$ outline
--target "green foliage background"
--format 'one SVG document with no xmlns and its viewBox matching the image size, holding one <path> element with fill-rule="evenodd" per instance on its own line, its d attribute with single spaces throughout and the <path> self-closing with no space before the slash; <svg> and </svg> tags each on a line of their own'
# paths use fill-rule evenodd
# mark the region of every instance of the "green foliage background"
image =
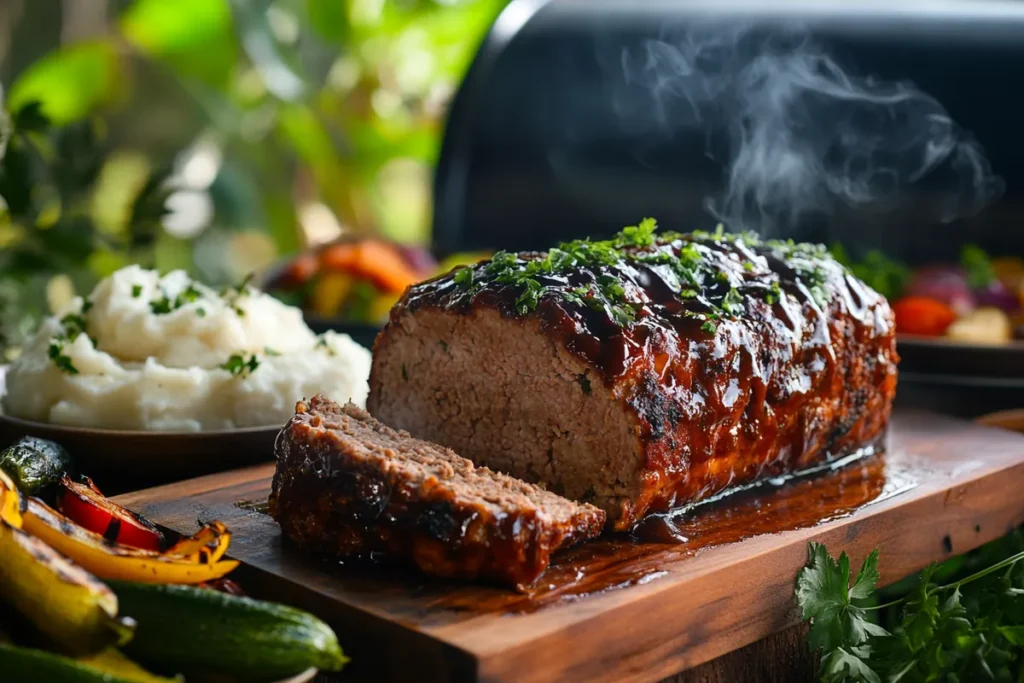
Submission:
<svg viewBox="0 0 1024 683">
<path fill-rule="evenodd" d="M 213 284 L 225 283 L 299 249 L 310 239 L 324 236 L 310 225 L 339 225 L 351 232 L 381 234 L 403 242 L 424 243 L 429 237 L 430 185 L 446 108 L 485 33 L 507 0 L 89 0 L 104 15 L 101 29 L 62 43 L 68 6 L 58 0 L 21 0 L 10 34 L 14 45 L 0 69 L 6 89 L 6 154 L 0 172 L 0 353 L 9 357 L 39 316 L 74 291 L 85 292 L 97 279 L 132 261 L 166 270 L 180 267 Z"/>
</svg>

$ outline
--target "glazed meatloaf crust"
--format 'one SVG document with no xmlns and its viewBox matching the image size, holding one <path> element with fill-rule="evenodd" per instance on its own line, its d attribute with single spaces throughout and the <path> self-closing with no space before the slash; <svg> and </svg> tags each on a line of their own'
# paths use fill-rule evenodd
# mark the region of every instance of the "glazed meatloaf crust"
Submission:
<svg viewBox="0 0 1024 683">
<path fill-rule="evenodd" d="M 703 500 L 729 487 L 801 470 L 872 445 L 885 435 L 897 380 L 894 318 L 888 303 L 817 245 L 762 240 L 751 234 L 698 233 L 657 235 L 650 219 L 605 242 L 575 241 L 546 253 L 496 254 L 494 258 L 409 288 L 395 307 L 374 348 L 368 409 L 382 420 L 422 438 L 448 446 L 477 463 L 534 482 L 566 497 L 591 502 L 606 511 L 613 528 L 627 529 L 646 514 Z"/>
<path fill-rule="evenodd" d="M 290 540 L 313 552 L 335 556 L 382 554 L 412 561 L 426 573 L 445 577 L 486 578 L 524 588 L 535 581 L 547 567 L 553 550 L 599 534 L 605 522 L 604 512 L 590 505 L 572 502 L 528 483 L 479 467 L 445 448 L 411 438 L 407 433 L 391 430 L 351 403 L 343 407 L 317 396 L 308 404 L 299 402 L 295 415 L 279 436 L 275 449 L 278 460 L 270 500 L 270 512 Z"/>
</svg>

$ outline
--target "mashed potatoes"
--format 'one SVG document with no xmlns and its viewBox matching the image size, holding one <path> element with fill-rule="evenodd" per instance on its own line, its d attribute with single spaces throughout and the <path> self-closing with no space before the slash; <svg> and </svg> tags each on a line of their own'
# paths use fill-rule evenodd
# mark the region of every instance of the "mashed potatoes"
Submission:
<svg viewBox="0 0 1024 683">
<path fill-rule="evenodd" d="M 283 424 L 291 415 L 296 401 L 320 392 L 342 401 L 348 399 L 362 406 L 367 396 L 370 353 L 345 335 L 330 332 L 318 337 L 305 325 L 300 311 L 246 286 L 219 293 L 192 280 L 181 270 L 159 278 L 158 273 L 133 266 L 122 269 L 100 283 L 87 300 L 78 299 L 45 323 L 7 372 L 3 412 L 23 419 L 88 427 L 145 430 L 200 431 Z"/>
</svg>

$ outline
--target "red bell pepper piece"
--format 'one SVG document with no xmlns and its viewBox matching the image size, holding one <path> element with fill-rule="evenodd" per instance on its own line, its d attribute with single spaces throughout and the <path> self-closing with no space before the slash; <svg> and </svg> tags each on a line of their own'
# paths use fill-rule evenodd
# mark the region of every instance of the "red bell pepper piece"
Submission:
<svg viewBox="0 0 1024 683">
<path fill-rule="evenodd" d="M 101 535 L 109 542 L 159 552 L 164 546 L 164 539 L 157 527 L 141 516 L 114 503 L 105 497 L 89 478 L 85 478 L 85 485 L 75 482 L 65 475 L 61 480 L 62 490 L 58 502 L 58 507 L 63 514 L 83 528 Z"/>
<path fill-rule="evenodd" d="M 908 334 L 928 336 L 942 336 L 958 316 L 953 309 L 942 302 L 928 297 L 918 296 L 909 296 L 898 300 L 892 306 L 895 316 L 897 332 L 904 334 Z"/>
</svg>

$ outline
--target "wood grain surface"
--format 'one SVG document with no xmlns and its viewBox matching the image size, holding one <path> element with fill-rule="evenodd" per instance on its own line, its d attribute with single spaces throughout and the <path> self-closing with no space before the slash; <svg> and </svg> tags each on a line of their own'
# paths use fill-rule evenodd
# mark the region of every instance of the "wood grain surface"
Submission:
<svg viewBox="0 0 1024 683">
<path fill-rule="evenodd" d="M 344 680 L 407 681 L 657 681 L 673 675 L 677 681 L 721 680 L 757 669 L 756 658 L 771 659 L 771 643 L 789 637 L 799 620 L 793 600 L 793 581 L 806 560 L 808 541 L 824 542 L 834 555 L 845 549 L 856 563 L 878 546 L 883 584 L 891 583 L 930 564 L 999 537 L 1024 521 L 1024 435 L 927 414 L 895 415 L 887 455 L 870 463 L 855 463 L 842 471 L 719 502 L 693 512 L 679 527 L 692 537 L 683 544 L 607 541 L 561 554 L 532 596 L 520 596 L 498 588 L 432 580 L 402 568 L 309 558 L 281 541 L 277 525 L 267 516 L 235 504 L 266 499 L 273 467 L 267 464 L 120 496 L 119 501 L 168 527 L 191 534 L 199 520 L 221 519 L 235 532 L 229 555 L 244 562 L 238 577 L 255 596 L 296 604 L 331 622 L 353 660 Z M 750 646 L 750 657 L 741 657 L 734 673 L 700 666 L 724 655 Z M 588 595 L 573 587 L 578 583 L 597 591 Z"/>
</svg>

